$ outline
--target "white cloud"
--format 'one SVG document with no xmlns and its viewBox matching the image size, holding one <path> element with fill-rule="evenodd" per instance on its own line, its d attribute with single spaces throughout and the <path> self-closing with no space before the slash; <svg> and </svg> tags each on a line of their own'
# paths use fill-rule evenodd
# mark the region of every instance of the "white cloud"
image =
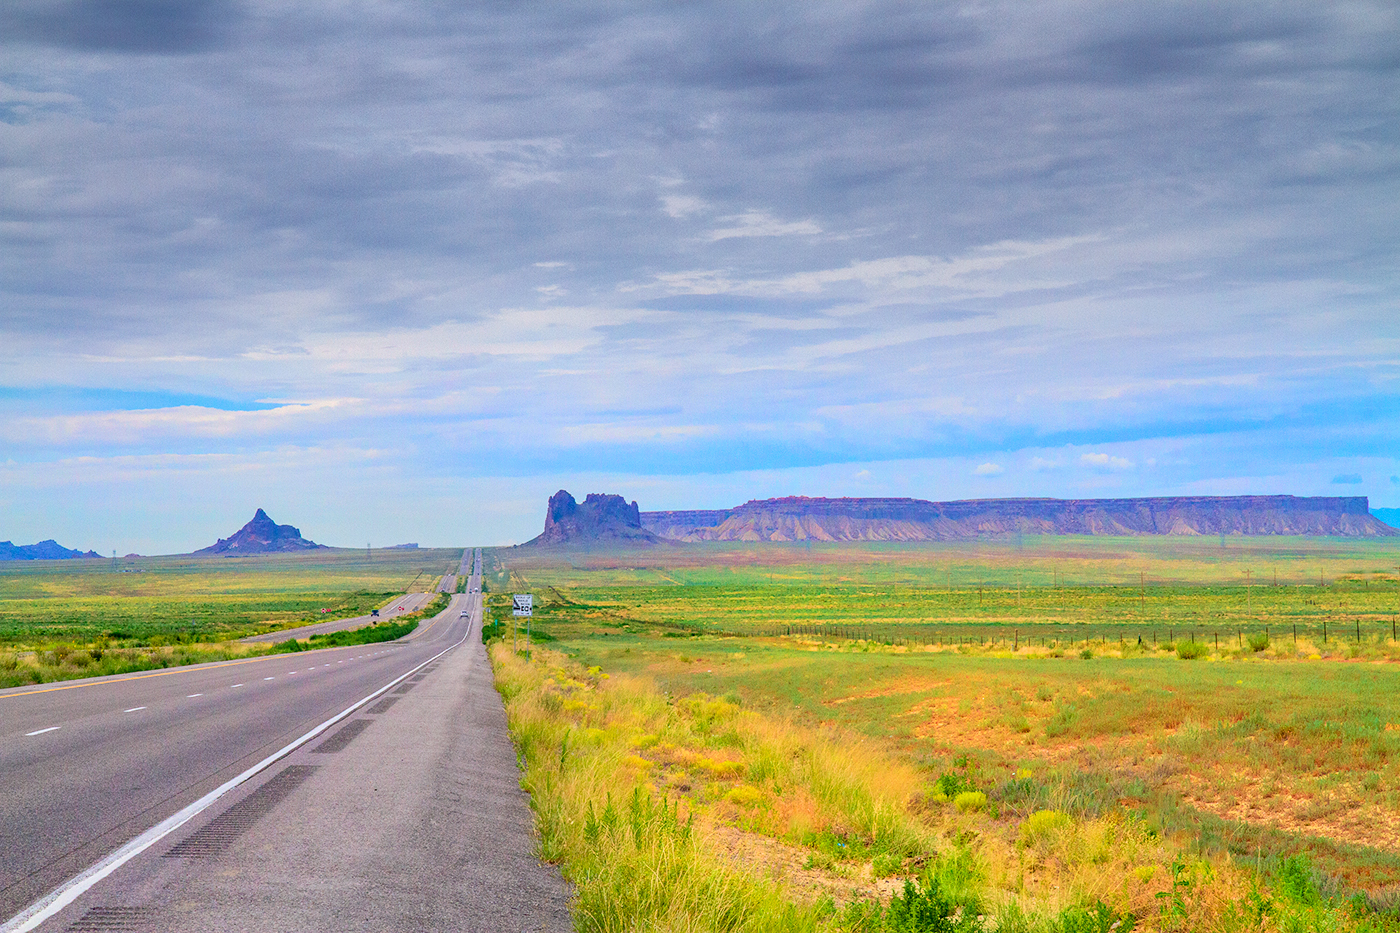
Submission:
<svg viewBox="0 0 1400 933">
<path fill-rule="evenodd" d="M 1028 467 L 1031 471 L 1038 472 L 1049 472 L 1059 469 L 1064 465 L 1062 461 L 1043 458 L 1039 456 L 1033 456 L 1028 463 Z"/>
<path fill-rule="evenodd" d="M 990 477 L 993 476 L 1001 476 L 1004 472 L 1004 468 L 999 464 L 992 462 L 986 462 L 976 467 L 973 471 L 974 475 Z"/>
<path fill-rule="evenodd" d="M 1100 472 L 1115 472 L 1129 470 L 1134 466 L 1133 462 L 1125 458 L 1113 456 L 1105 453 L 1096 452 L 1083 454 L 1079 459 L 1080 464 Z"/>
<path fill-rule="evenodd" d="M 784 222 L 765 212 L 759 211 L 749 211 L 745 213 L 718 218 L 722 221 L 730 222 L 731 226 L 712 230 L 704 238 L 711 242 L 734 238 L 815 235 L 822 233 L 822 228 L 812 220 Z"/>
<path fill-rule="evenodd" d="M 706 425 L 668 425 L 612 423 L 567 425 L 558 432 L 558 440 L 566 446 L 574 446 L 607 443 L 635 444 L 640 443 L 674 443 L 717 433 L 717 427 Z"/>
<path fill-rule="evenodd" d="M 869 260 L 858 260 L 841 267 L 796 272 L 776 277 L 744 279 L 722 270 L 690 270 L 658 274 L 654 280 L 671 292 L 695 294 L 738 294 L 768 297 L 817 294 L 837 285 L 859 285 L 868 290 L 868 299 L 886 298 L 902 301 L 901 293 L 938 288 L 971 296 L 998 297 L 1023 291 L 1062 288 L 1077 282 L 1060 271 L 1050 277 L 1044 271 L 1028 269 L 1012 274 L 1016 266 L 1104 239 L 1099 234 L 1037 241 L 1004 241 L 975 248 L 952 259 L 926 255 L 901 255 Z M 710 241 L 731 237 L 821 233 L 821 229 L 798 229 L 802 224 L 783 224 L 763 214 L 749 214 L 754 223 L 710 233 Z M 637 286 L 627 286 L 625 290 L 636 290 Z"/>
<path fill-rule="evenodd" d="M 663 212 L 675 219 L 681 219 L 705 210 L 708 206 L 704 200 L 698 197 L 683 195 L 663 195 L 661 199 Z"/>
<path fill-rule="evenodd" d="M 94 412 L 34 417 L 19 417 L 0 423 L 0 435 L 17 442 L 59 445 L 78 443 L 133 444 L 157 438 L 191 437 L 222 438 L 273 433 L 288 430 L 307 430 L 317 421 L 343 417 L 350 411 L 364 406 L 364 399 L 334 398 L 291 403 L 269 409 L 249 411 L 231 411 L 192 405 L 153 409 Z"/>
</svg>

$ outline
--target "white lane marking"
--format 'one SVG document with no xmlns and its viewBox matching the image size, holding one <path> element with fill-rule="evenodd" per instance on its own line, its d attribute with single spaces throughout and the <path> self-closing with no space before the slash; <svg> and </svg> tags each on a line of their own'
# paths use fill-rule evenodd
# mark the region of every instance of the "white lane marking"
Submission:
<svg viewBox="0 0 1400 933">
<path fill-rule="evenodd" d="M 116 850 L 0 926 L 0 933 L 28 933 L 61 911 L 102 880 L 206 809 L 227 792 L 240 785 L 386 692 L 419 670 L 466 642 L 471 628 L 460 640 L 314 728 L 284 747 Z"/>
<path fill-rule="evenodd" d="M 186 699 L 187 698 L 194 698 L 198 697 L 203 696 L 203 693 L 197 693 L 195 694 L 187 695 Z"/>
<path fill-rule="evenodd" d="M 124 713 L 128 713 L 147 709 L 147 706 L 139 706 L 137 707 L 131 708 L 123 710 Z"/>
<path fill-rule="evenodd" d="M 236 688 L 244 686 L 244 684 L 242 683 L 239 683 L 231 685 L 231 687 Z"/>
<path fill-rule="evenodd" d="M 57 726 L 40 729 L 32 732 L 26 733 L 26 737 L 35 736 L 60 729 L 61 727 Z"/>
<path fill-rule="evenodd" d="M 274 677 L 264 677 L 264 681 L 269 681 L 275 679 Z"/>
</svg>

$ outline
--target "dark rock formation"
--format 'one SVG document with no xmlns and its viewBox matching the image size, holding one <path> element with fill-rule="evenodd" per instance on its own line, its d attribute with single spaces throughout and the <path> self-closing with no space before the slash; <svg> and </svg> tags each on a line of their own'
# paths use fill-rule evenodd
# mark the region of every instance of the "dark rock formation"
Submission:
<svg viewBox="0 0 1400 933">
<path fill-rule="evenodd" d="M 636 502 L 628 503 L 622 496 L 592 493 L 588 494 L 583 503 L 578 503 L 569 492 L 561 490 L 549 498 L 544 532 L 522 546 L 654 545 L 662 542 L 662 538 L 642 528 L 640 511 Z"/>
<path fill-rule="evenodd" d="M 51 538 L 31 545 L 18 546 L 9 541 L 0 541 L 0 561 L 21 560 L 49 560 L 91 558 L 101 558 L 99 554 L 90 550 L 86 552 L 64 548 Z"/>
<path fill-rule="evenodd" d="M 300 551 L 326 547 L 301 537 L 300 529 L 290 525 L 277 525 L 260 507 L 251 521 L 228 539 L 221 538 L 213 545 L 194 552 L 195 554 L 233 556 Z"/>
<path fill-rule="evenodd" d="M 1400 533 L 1370 515 L 1366 497 L 1243 496 L 1068 500 L 1027 498 L 941 502 L 897 498 L 835 499 L 796 497 L 751 501 L 731 510 L 642 513 L 642 526 L 663 537 L 688 541 L 717 540 L 746 541 L 901 541 L 946 540 L 1022 532 L 1032 534 L 1140 535 L 1283 535 L 1392 536 Z"/>
</svg>

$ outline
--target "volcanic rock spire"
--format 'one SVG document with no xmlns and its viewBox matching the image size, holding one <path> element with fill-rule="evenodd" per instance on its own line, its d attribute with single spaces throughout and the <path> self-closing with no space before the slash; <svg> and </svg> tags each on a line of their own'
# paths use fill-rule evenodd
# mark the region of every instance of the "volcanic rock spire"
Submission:
<svg viewBox="0 0 1400 933">
<path fill-rule="evenodd" d="M 263 509 L 259 508 L 253 518 L 237 532 L 228 538 L 220 538 L 215 544 L 195 552 L 199 554 L 233 556 L 300 551 L 326 547 L 302 537 L 299 529 L 290 525 L 277 525 Z"/>
</svg>

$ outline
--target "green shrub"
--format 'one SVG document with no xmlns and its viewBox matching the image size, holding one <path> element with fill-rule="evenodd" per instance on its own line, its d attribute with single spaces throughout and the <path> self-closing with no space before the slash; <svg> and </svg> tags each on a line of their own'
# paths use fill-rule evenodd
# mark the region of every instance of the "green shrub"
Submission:
<svg viewBox="0 0 1400 933">
<path fill-rule="evenodd" d="M 959 904 L 945 894 L 935 879 L 929 879 L 922 887 L 911 881 L 906 881 L 903 892 L 892 899 L 885 918 L 886 928 L 894 933 L 976 933 L 984 928 L 975 904 Z"/>
<path fill-rule="evenodd" d="M 729 802 L 746 809 L 756 806 L 762 802 L 763 794 L 758 789 L 748 785 L 739 785 L 729 790 L 724 798 Z"/>
<path fill-rule="evenodd" d="M 1094 653 L 1091 649 L 1086 647 L 1080 651 L 1079 655 L 1081 659 L 1090 660 L 1094 657 Z"/>
<path fill-rule="evenodd" d="M 939 778 L 936 783 L 937 792 L 942 794 L 946 799 L 952 799 L 964 791 L 973 789 L 971 783 L 962 775 L 952 772 L 945 772 Z"/>
<path fill-rule="evenodd" d="M 1120 914 L 1099 900 L 1090 907 L 1070 907 L 1061 912 L 1050 927 L 1056 933 L 1130 933 L 1136 923 L 1136 917 L 1132 913 Z"/>
<path fill-rule="evenodd" d="M 1279 892 L 1291 901 L 1302 906 L 1315 906 L 1320 902 L 1321 898 L 1310 861 L 1305 854 L 1296 854 L 1283 858 L 1275 874 Z"/>
<path fill-rule="evenodd" d="M 1181 659 L 1186 660 L 1193 660 L 1205 657 L 1208 653 L 1208 649 L 1204 643 L 1191 641 L 1177 642 L 1176 649 L 1177 656 Z"/>
<path fill-rule="evenodd" d="M 1263 632 L 1253 633 L 1247 637 L 1246 641 L 1251 651 L 1256 652 L 1260 652 L 1268 648 L 1270 643 L 1269 636 Z"/>
<path fill-rule="evenodd" d="M 895 876 L 903 873 L 904 867 L 904 860 L 894 853 L 882 853 L 874 858 L 872 865 L 872 874 L 878 878 Z"/>
<path fill-rule="evenodd" d="M 1073 820 L 1065 813 L 1053 810 L 1040 810 L 1031 814 L 1022 824 L 1020 828 L 1020 837 L 1023 843 L 1032 844 L 1072 826 Z"/>
<path fill-rule="evenodd" d="M 988 801 L 987 795 L 979 791 L 964 791 L 957 794 L 953 800 L 954 804 L 960 811 L 967 812 L 981 811 L 986 808 Z"/>
</svg>

